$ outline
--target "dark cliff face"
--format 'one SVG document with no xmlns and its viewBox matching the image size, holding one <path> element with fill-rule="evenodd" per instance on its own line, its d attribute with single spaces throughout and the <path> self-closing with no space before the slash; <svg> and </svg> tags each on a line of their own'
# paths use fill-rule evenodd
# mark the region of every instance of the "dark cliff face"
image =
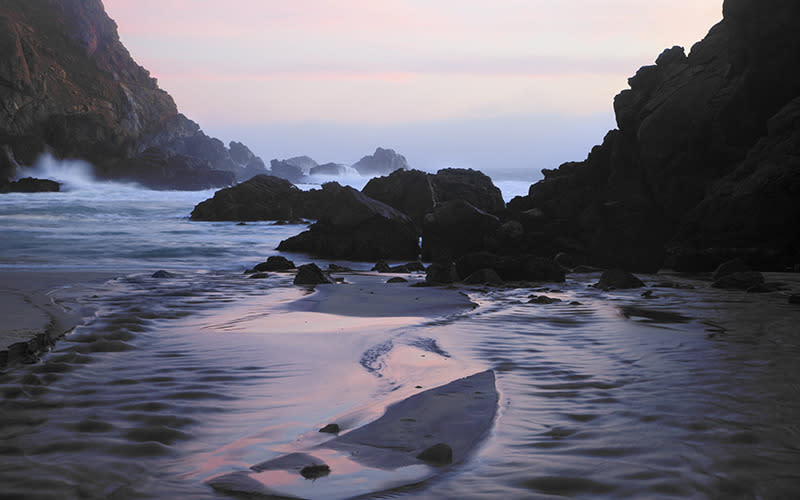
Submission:
<svg viewBox="0 0 800 500">
<path fill-rule="evenodd" d="M 181 179 L 177 176 L 137 178 L 138 169 L 148 169 L 147 160 L 139 161 L 138 156 L 148 149 L 157 148 L 173 162 L 193 174 L 194 180 L 208 176 L 210 185 L 232 182 L 246 166 L 232 160 L 228 149 L 220 142 L 205 136 L 196 124 L 179 113 L 173 99 L 161 89 L 145 69 L 135 63 L 119 39 L 116 24 L 106 14 L 100 0 L 4 0 L 0 5 L 0 177 L 9 177 L 17 165 L 31 165 L 42 151 L 48 150 L 60 157 L 75 157 L 87 159 L 95 165 L 102 176 L 140 180 L 157 187 L 181 187 Z M 181 156 L 194 158 L 191 162 L 184 161 Z"/>
<path fill-rule="evenodd" d="M 510 204 L 519 213 L 536 209 L 540 215 L 534 229 L 550 236 L 550 241 L 561 240 L 559 248 L 577 253 L 597 264 L 653 271 L 663 264 L 668 250 L 678 254 L 706 251 L 708 247 L 759 248 L 788 260 L 798 249 L 796 240 L 773 232 L 776 226 L 798 218 L 798 198 L 784 182 L 784 189 L 767 188 L 780 178 L 795 187 L 797 183 L 797 168 L 791 166 L 800 156 L 799 142 L 791 140 L 798 123 L 786 117 L 781 120 L 782 133 L 769 132 L 769 122 L 800 93 L 800 37 L 796 29 L 800 22 L 800 3 L 793 0 L 725 0 L 722 19 L 687 55 L 680 46 L 665 50 L 652 66 L 642 67 L 629 81 L 630 89 L 622 91 L 613 102 L 619 129 L 609 133 L 601 146 L 596 146 L 584 162 L 564 164 L 556 170 L 544 171 L 545 179 L 531 187 L 528 197 Z M 748 177 L 748 193 L 729 200 L 734 185 Z M 747 218 L 758 212 L 760 219 L 734 225 L 726 213 Z M 777 145 L 781 143 L 778 164 L 766 160 Z M 784 115 L 796 116 L 790 108 Z"/>
</svg>

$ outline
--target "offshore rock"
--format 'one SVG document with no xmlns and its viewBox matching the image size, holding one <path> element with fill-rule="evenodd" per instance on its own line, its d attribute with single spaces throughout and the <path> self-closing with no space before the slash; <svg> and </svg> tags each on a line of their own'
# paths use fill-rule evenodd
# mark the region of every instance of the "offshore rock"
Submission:
<svg viewBox="0 0 800 500">
<path fill-rule="evenodd" d="M 21 193 L 48 192 L 59 192 L 60 190 L 61 184 L 55 181 L 44 179 L 39 179 L 30 177 L 26 177 L 13 182 L 4 182 L 0 178 L 0 193 L 10 193 L 14 192 Z"/>
<path fill-rule="evenodd" d="M 593 286 L 604 291 L 630 289 L 643 287 L 646 285 L 639 278 L 632 274 L 623 270 L 617 269 L 611 269 L 603 272 L 598 283 L 594 284 Z"/>
<path fill-rule="evenodd" d="M 252 269 L 247 271 L 248 273 L 272 271 L 285 271 L 295 269 L 295 263 L 282 256 L 269 256 L 266 261 L 258 264 Z"/>
<path fill-rule="evenodd" d="M 399 169 L 409 169 L 407 161 L 404 156 L 398 154 L 392 149 L 385 149 L 378 147 L 373 155 L 367 155 L 351 166 L 363 176 L 386 175 Z"/>
<path fill-rule="evenodd" d="M 344 174 L 348 169 L 343 165 L 331 162 L 310 168 L 309 173 L 310 176 L 340 176 Z"/>
<path fill-rule="evenodd" d="M 506 207 L 500 189 L 496 187 L 488 176 L 479 171 L 471 169 L 448 168 L 439 170 L 431 179 L 438 202 L 442 203 L 457 200 L 463 200 L 488 213 L 497 215 Z"/>
<path fill-rule="evenodd" d="M 191 219 L 206 221 L 248 221 L 290 219 L 303 213 L 304 208 L 303 193 L 288 181 L 272 176 L 260 175 L 242 183 L 216 192 L 213 197 L 198 204 L 191 213 Z"/>
<path fill-rule="evenodd" d="M 317 222 L 305 232 L 281 242 L 277 249 L 283 251 L 299 251 L 322 257 L 367 261 L 376 261 L 389 258 L 416 258 L 419 252 L 418 243 L 418 234 L 414 223 L 405 215 L 387 205 L 366 196 L 353 188 L 335 183 L 325 183 L 321 190 L 313 191 L 307 195 L 313 199 L 313 210 L 316 214 Z"/>
<path fill-rule="evenodd" d="M 305 177 L 303 170 L 299 167 L 288 162 L 275 159 L 270 161 L 270 171 L 271 175 L 285 179 L 294 184 L 300 183 L 304 181 Z"/>
</svg>

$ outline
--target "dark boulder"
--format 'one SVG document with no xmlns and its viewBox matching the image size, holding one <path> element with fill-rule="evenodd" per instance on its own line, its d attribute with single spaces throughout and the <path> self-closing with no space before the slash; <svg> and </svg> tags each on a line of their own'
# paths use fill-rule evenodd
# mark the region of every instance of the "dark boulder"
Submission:
<svg viewBox="0 0 800 500">
<path fill-rule="evenodd" d="M 314 464 L 303 467 L 300 471 L 300 473 L 305 479 L 312 480 L 327 476 L 330 474 L 331 470 L 329 466 L 325 464 L 317 465 L 319 464 Z"/>
<path fill-rule="evenodd" d="M 386 175 L 399 169 L 409 169 L 407 161 L 403 156 L 398 154 L 392 149 L 386 149 L 378 147 L 373 155 L 369 155 L 362 158 L 352 166 L 360 175 L 365 176 Z"/>
<path fill-rule="evenodd" d="M 44 179 L 39 179 L 30 177 L 26 177 L 13 182 L 3 183 L 0 179 L 0 193 L 13 193 L 11 192 L 22 193 L 51 192 L 60 192 L 61 184 L 55 181 Z"/>
<path fill-rule="evenodd" d="M 492 214 L 499 214 L 506 207 L 500 189 L 496 187 L 488 176 L 479 171 L 470 169 L 448 168 L 439 170 L 431 179 L 438 202 L 443 203 L 456 200 L 462 200 L 467 202 L 479 209 Z"/>
<path fill-rule="evenodd" d="M 330 284 L 334 283 L 330 279 L 316 264 L 311 263 L 309 264 L 302 265 L 297 269 L 297 273 L 294 280 L 294 285 L 307 285 Z"/>
<path fill-rule="evenodd" d="M 154 272 L 151 276 L 152 278 L 163 279 L 175 278 L 177 276 L 173 273 L 171 273 L 165 270 L 159 270 Z"/>
<path fill-rule="evenodd" d="M 441 466 L 446 465 L 451 463 L 453 459 L 453 451 L 451 447 L 444 443 L 438 443 L 426 449 L 417 455 L 417 458 L 432 465 Z"/>
<path fill-rule="evenodd" d="M 598 282 L 592 286 L 604 291 L 630 289 L 643 287 L 646 285 L 640 279 L 631 273 L 620 269 L 611 269 L 603 272 Z"/>
<path fill-rule="evenodd" d="M 713 288 L 744 290 L 752 289 L 763 286 L 765 282 L 764 277 L 760 272 L 754 271 L 736 271 L 725 275 L 715 280 L 712 284 Z"/>
<path fill-rule="evenodd" d="M 725 276 L 739 272 L 748 272 L 752 270 L 742 259 L 736 258 L 725 262 L 719 265 L 712 275 L 712 280 L 716 281 Z"/>
<path fill-rule="evenodd" d="M 543 295 L 535 296 L 530 298 L 527 303 L 532 304 L 548 305 L 562 302 L 562 300 L 558 298 L 554 298 Z"/>
<path fill-rule="evenodd" d="M 284 251 L 298 251 L 324 257 L 368 261 L 374 261 L 387 258 L 416 258 L 419 252 L 418 243 L 418 235 L 415 225 L 408 217 L 385 204 L 370 198 L 350 187 L 343 187 L 336 183 L 327 183 L 315 195 L 315 210 L 319 211 L 317 222 L 305 232 L 281 242 L 278 249 Z"/>
<path fill-rule="evenodd" d="M 380 260 L 372 267 L 371 271 L 373 271 L 381 273 L 387 273 L 391 271 L 389 264 L 384 260 Z"/>
<path fill-rule="evenodd" d="M 382 202 L 404 213 L 420 224 L 426 214 L 432 211 L 437 203 L 437 197 L 432 184 L 430 174 L 417 170 L 396 170 L 387 176 L 372 178 L 361 191 L 366 195 Z"/>
<path fill-rule="evenodd" d="M 318 430 L 322 433 L 338 434 L 340 431 L 340 427 L 339 425 L 335 423 L 331 423 Z"/>
<path fill-rule="evenodd" d="M 245 221 L 290 219 L 297 215 L 302 215 L 304 194 L 287 180 L 265 175 L 259 175 L 251 179 L 229 188 L 223 189 L 215 193 L 213 198 L 204 201 L 197 205 L 192 212 L 191 216 L 192 220 L 216 221 Z"/>
<path fill-rule="evenodd" d="M 404 283 L 408 283 L 408 280 L 404 278 L 400 277 L 393 277 L 389 279 L 388 279 L 386 283 L 391 284 Z"/>
<path fill-rule="evenodd" d="M 503 282 L 502 278 L 496 273 L 494 269 L 488 268 L 484 268 L 476 271 L 463 280 L 463 283 L 473 285 L 479 285 L 483 284 L 492 285 L 501 285 Z"/>
<path fill-rule="evenodd" d="M 426 277 L 426 282 L 434 284 L 450 284 L 459 281 L 459 276 L 454 263 L 433 263 L 427 268 Z"/>
<path fill-rule="evenodd" d="M 489 214 L 462 200 L 454 200 L 442 204 L 436 207 L 433 212 L 425 216 L 422 231 L 422 252 L 423 260 L 430 261 L 448 261 L 466 254 L 483 250 L 487 247 L 487 240 L 500 225 L 500 221 L 496 216 Z"/>
<path fill-rule="evenodd" d="M 250 272 L 285 271 L 295 269 L 295 264 L 291 261 L 282 256 L 269 256 L 266 261 L 258 264 L 252 269 L 247 271 L 249 274 Z"/>
</svg>

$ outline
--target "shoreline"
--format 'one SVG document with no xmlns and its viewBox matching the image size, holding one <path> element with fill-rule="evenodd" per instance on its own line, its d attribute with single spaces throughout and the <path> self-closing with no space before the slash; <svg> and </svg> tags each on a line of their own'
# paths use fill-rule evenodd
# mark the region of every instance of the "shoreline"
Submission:
<svg viewBox="0 0 800 500">
<path fill-rule="evenodd" d="M 87 293 L 90 286 L 103 283 L 122 274 L 118 272 L 90 271 L 14 270 L 0 270 L 0 316 L 3 320 L 0 330 L 0 370 L 5 370 L 19 364 L 28 364 L 37 362 L 40 355 L 50 349 L 56 341 L 80 325 L 91 312 L 79 299 Z"/>
</svg>

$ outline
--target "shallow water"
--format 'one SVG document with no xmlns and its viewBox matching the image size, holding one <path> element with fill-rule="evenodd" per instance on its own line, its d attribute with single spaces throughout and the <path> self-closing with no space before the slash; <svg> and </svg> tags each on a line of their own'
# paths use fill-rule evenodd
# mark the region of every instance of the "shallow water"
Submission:
<svg viewBox="0 0 800 500">
<path fill-rule="evenodd" d="M 487 368 L 496 371 L 501 408 L 489 437 L 467 461 L 422 484 L 382 494 L 380 498 L 793 498 L 800 487 L 800 309 L 787 303 L 785 292 L 756 295 L 710 289 L 707 281 L 684 277 L 644 276 L 654 297 L 642 298 L 640 290 L 604 293 L 588 287 L 598 275 L 572 275 L 567 283 L 522 289 L 463 289 L 478 306 L 437 317 L 355 317 L 310 312 L 296 306 L 308 291 L 291 285 L 291 276 L 276 273 L 266 280 L 248 280 L 240 271 L 270 255 L 278 240 L 300 227 L 192 223 L 184 218 L 202 192 L 161 202 L 152 193 L 134 191 L 106 201 L 50 198 L 46 195 L 0 202 L 0 224 L 21 232 L 4 241 L 0 258 L 6 268 L 126 269 L 119 278 L 86 291 L 83 301 L 97 312 L 40 362 L 0 375 L 0 498 L 220 498 L 204 482 L 218 474 L 243 469 L 320 438 L 315 430 L 333 420 L 352 428 L 376 419 L 387 404 L 412 394 L 417 385 L 430 388 Z M 772 275 L 769 280 L 786 282 L 796 293 L 800 288 L 798 275 Z M 561 304 L 527 304 L 531 294 L 562 298 Z M 172 279 L 152 279 L 151 272 L 164 267 L 177 273 Z M 666 278 L 694 288 L 659 288 L 654 285 Z M 154 252 L 134 257 L 138 245 Z M 67 241 L 62 248 L 51 248 L 60 237 Z"/>
</svg>

